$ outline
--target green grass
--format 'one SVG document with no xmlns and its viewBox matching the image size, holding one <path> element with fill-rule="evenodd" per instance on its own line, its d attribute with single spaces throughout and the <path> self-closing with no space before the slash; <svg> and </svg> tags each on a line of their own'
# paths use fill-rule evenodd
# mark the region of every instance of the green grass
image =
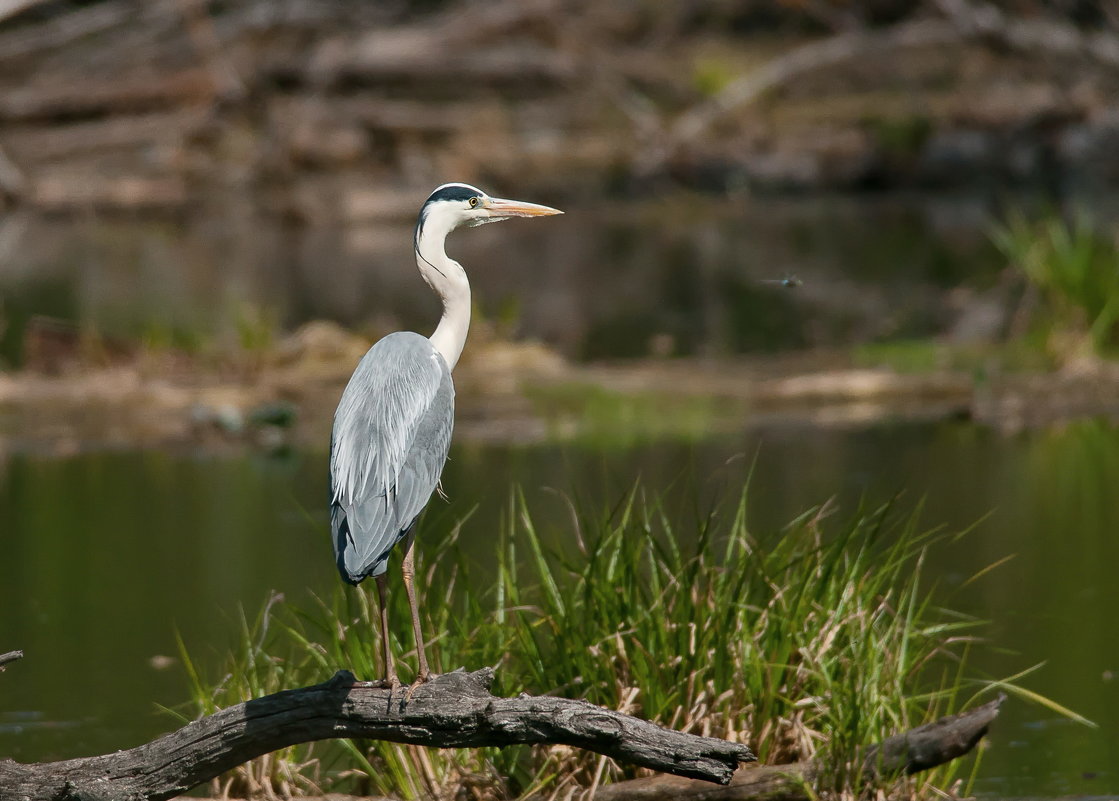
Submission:
<svg viewBox="0 0 1119 801">
<path fill-rule="evenodd" d="M 555 439 L 571 440 L 604 448 L 625 448 L 654 439 L 672 439 L 682 441 L 695 441 L 709 436 L 728 420 L 740 420 L 743 413 L 743 403 L 699 394 L 652 392 L 623 392 L 581 382 L 567 382 L 528 387 L 525 391 L 534 408 L 550 425 L 549 435 Z"/>
<path fill-rule="evenodd" d="M 958 344 L 929 339 L 906 339 L 866 343 L 852 348 L 852 363 L 861 367 L 887 367 L 900 373 L 913 374 L 925 374 L 940 371 L 956 371 L 967 372 L 979 377 L 994 369 L 1002 372 L 1039 371 L 1052 369 L 1052 360 L 1037 348 L 1036 344 L 1012 341 L 997 345 L 985 343 Z"/>
<path fill-rule="evenodd" d="M 1046 341 L 1047 347 L 1059 357 L 1066 358 L 1088 352 L 1097 355 L 1112 355 L 1119 347 L 1119 247 L 1114 238 L 1098 232 L 1085 215 L 1078 215 L 1070 222 L 1056 216 L 1034 221 L 1018 213 L 994 229 L 992 236 L 994 242 L 1011 264 L 1023 274 L 1041 303 L 1034 324 Z"/>
<path fill-rule="evenodd" d="M 966 664 L 978 622 L 938 607 L 922 567 L 926 552 L 949 535 L 921 530 L 919 515 L 884 506 L 839 521 L 826 507 L 809 511 L 779 531 L 756 537 L 748 530 L 746 492 L 705 514 L 675 516 L 637 487 L 613 509 L 577 509 L 565 521 L 538 520 L 519 493 L 514 493 L 488 565 L 472 564 L 454 548 L 457 528 L 419 586 L 428 587 L 424 607 L 433 670 L 498 665 L 497 694 L 548 693 L 583 698 L 679 729 L 748 743 L 766 764 L 818 758 L 833 769 L 829 790 L 846 796 L 872 792 L 849 767 L 860 747 L 973 702 Z M 589 784 L 599 770 L 607 781 L 636 775 L 633 769 L 566 747 L 459 750 L 430 750 L 379 742 L 334 742 L 297 747 L 238 769 L 227 781 L 236 796 L 273 781 L 276 792 L 334 790 L 420 798 L 448 795 L 467 784 L 479 798 L 509 798 Z M 277 690 L 322 681 L 343 666 L 366 678 L 379 677 L 370 609 L 358 593 L 340 588 L 304 611 L 272 600 L 255 623 L 242 622 L 241 644 L 215 680 L 203 678 L 183 648 L 197 714 Z M 408 681 L 414 661 L 403 593 L 393 593 L 394 652 L 405 655 L 401 678 Z M 907 792 L 922 794 L 953 779 L 954 765 L 908 780 Z M 555 552 L 546 543 L 568 546 Z"/>
</svg>

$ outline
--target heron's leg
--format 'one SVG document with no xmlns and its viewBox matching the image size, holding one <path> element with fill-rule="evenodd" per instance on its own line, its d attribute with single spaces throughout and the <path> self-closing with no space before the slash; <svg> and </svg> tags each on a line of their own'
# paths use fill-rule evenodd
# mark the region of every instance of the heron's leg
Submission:
<svg viewBox="0 0 1119 801">
<path fill-rule="evenodd" d="M 376 585 L 379 604 L 379 619 L 385 671 L 384 685 L 390 690 L 390 703 L 393 690 L 399 685 L 399 679 L 396 672 L 391 651 L 389 636 L 387 592 L 387 578 L 386 574 L 376 575 L 374 580 Z"/>
<path fill-rule="evenodd" d="M 414 636 L 418 655 L 419 668 L 417 676 L 408 692 L 408 697 L 421 684 L 429 680 L 431 676 L 426 657 L 425 645 L 422 634 L 414 584 L 414 553 L 413 549 L 414 535 L 414 530 L 410 530 L 403 543 L 404 553 L 402 563 L 402 569 L 403 579 L 411 613 Z"/>
</svg>

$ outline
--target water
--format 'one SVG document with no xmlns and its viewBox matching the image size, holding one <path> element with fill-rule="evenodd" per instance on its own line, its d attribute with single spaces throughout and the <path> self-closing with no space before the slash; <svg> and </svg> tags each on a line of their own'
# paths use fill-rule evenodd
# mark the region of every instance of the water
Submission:
<svg viewBox="0 0 1119 801">
<path fill-rule="evenodd" d="M 918 337 L 940 332 L 954 315 L 953 287 L 982 291 L 1002 267 L 986 237 L 985 225 L 994 208 L 980 199 L 890 196 L 869 200 L 818 198 L 793 201 L 677 197 L 624 206 L 573 201 L 563 217 L 538 221 L 516 221 L 453 234 L 447 249 L 468 268 L 480 317 L 514 336 L 538 338 L 572 359 L 622 358 L 657 354 L 713 356 L 811 346 L 834 347 L 881 337 Z M 213 342 L 228 346 L 324 317 L 377 334 L 400 329 L 430 331 L 437 316 L 436 302 L 413 266 L 410 219 L 360 227 L 289 227 L 236 206 L 202 210 L 188 221 L 148 221 L 125 218 L 81 221 L 19 217 L 0 218 L 0 364 L 23 361 L 28 321 L 37 314 L 74 324 L 108 339 L 136 340 L 196 349 Z M 795 274 L 802 284 L 794 288 L 767 285 L 762 281 Z"/>
<path fill-rule="evenodd" d="M 903 505 L 925 500 L 925 522 L 963 528 L 986 516 L 970 536 L 936 554 L 928 573 L 949 605 L 994 621 L 987 632 L 997 649 L 983 652 L 974 667 L 992 676 L 1007 676 L 1042 661 L 1047 664 L 1023 683 L 1099 722 L 1098 732 L 1068 723 L 1045 709 L 1012 699 L 996 724 L 981 765 L 979 791 L 1001 796 L 1115 793 L 1119 787 L 1119 644 L 1114 622 L 1119 596 L 1113 570 L 1119 562 L 1119 507 L 1112 498 L 1119 481 L 1119 429 L 1085 423 L 1011 438 L 965 424 L 882 426 L 843 432 L 794 427 L 748 432 L 697 443 L 659 442 L 632 448 L 455 446 L 444 480 L 452 500 L 438 507 L 431 525 L 442 528 L 477 505 L 463 532 L 464 548 L 483 558 L 514 482 L 522 482 L 537 513 L 565 519 L 567 512 L 549 487 L 598 503 L 617 498 L 638 474 L 650 489 L 692 483 L 678 496 L 702 506 L 740 481 L 756 454 L 751 513 L 755 530 L 772 529 L 832 495 L 849 511 L 860 499 L 883 500 L 904 489 Z M 135 745 L 173 725 L 154 705 L 174 706 L 185 699 L 185 680 L 178 663 L 163 668 L 160 656 L 174 656 L 176 630 L 205 661 L 232 643 L 238 604 L 254 615 L 272 589 L 299 603 L 309 591 L 328 593 L 337 581 L 325 532 L 325 453 L 302 454 L 281 459 L 154 453 L 114 453 L 45 460 L 25 453 L 0 462 L 0 514 L 4 559 L 0 565 L 0 648 L 23 647 L 28 656 L 1 675 L 0 753 L 28 761 L 89 754 Z M 1012 553 L 1015 558 L 970 585 L 963 582 L 976 571 Z M 419 542 L 421 563 L 438 534 L 433 531 Z"/>
</svg>

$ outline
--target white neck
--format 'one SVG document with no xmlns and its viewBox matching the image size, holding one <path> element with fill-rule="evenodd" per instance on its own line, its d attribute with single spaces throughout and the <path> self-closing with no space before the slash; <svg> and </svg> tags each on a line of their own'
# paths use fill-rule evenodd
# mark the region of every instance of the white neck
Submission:
<svg viewBox="0 0 1119 801">
<path fill-rule="evenodd" d="M 460 264 L 447 256 L 444 249 L 445 238 L 453 226 L 440 224 L 439 220 L 429 218 L 416 242 L 417 265 L 426 282 L 440 296 L 443 306 L 442 316 L 430 340 L 452 371 L 455 367 L 465 344 L 470 322 L 471 306 L 470 286 L 465 272 Z"/>
</svg>

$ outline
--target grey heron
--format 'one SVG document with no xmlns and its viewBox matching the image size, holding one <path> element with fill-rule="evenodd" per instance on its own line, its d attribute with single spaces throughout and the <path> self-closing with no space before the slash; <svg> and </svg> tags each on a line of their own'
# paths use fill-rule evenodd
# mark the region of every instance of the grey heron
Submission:
<svg viewBox="0 0 1119 801">
<path fill-rule="evenodd" d="M 334 417 L 330 461 L 330 503 L 332 538 L 337 566 L 343 580 L 355 586 L 372 575 L 377 587 L 386 687 L 399 686 L 388 638 L 386 570 L 391 550 L 402 541 L 402 577 L 409 604 L 419 663 L 413 689 L 430 678 L 415 595 L 413 546 L 415 521 L 438 485 L 448 451 L 453 425 L 454 391 L 451 375 L 465 344 L 471 315 L 471 291 L 464 268 L 445 254 L 445 237 L 458 226 L 474 226 L 520 217 L 533 217 L 563 213 L 547 206 L 491 197 L 475 187 L 451 182 L 436 188 L 420 208 L 413 239 L 416 262 L 422 277 L 442 301 L 442 317 L 430 338 L 411 332 L 393 332 L 375 343 L 360 361 L 342 395 Z"/>
</svg>

